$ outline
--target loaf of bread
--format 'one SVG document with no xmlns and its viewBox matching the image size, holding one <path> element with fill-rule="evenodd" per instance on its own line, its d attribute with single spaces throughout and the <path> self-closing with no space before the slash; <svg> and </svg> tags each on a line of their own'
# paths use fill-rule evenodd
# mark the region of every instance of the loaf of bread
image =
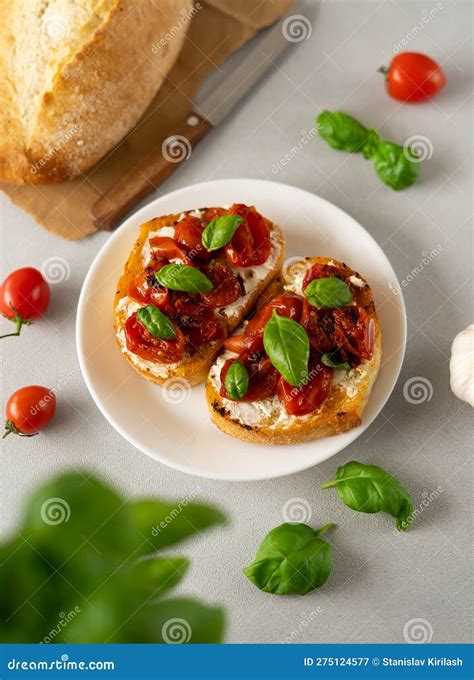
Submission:
<svg viewBox="0 0 474 680">
<path fill-rule="evenodd" d="M 52 0 L 0 0 L 0 180 L 18 183 L 52 183 L 68 180 L 89 169 L 115 146 L 133 128 L 152 100 L 178 55 L 194 11 L 192 0 Z"/>
</svg>

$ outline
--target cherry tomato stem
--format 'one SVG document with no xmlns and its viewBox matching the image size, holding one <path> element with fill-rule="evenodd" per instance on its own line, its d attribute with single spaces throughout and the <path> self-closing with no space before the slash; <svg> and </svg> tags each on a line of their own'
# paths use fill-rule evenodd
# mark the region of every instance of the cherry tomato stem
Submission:
<svg viewBox="0 0 474 680">
<path fill-rule="evenodd" d="M 30 434 L 22 433 L 14 424 L 11 420 L 7 420 L 5 424 L 5 431 L 3 435 L 2 439 L 4 439 L 10 434 L 14 434 L 23 437 L 31 437 L 35 436 L 40 433 L 36 432 Z"/>
<path fill-rule="evenodd" d="M 15 316 L 11 317 L 4 314 L 3 315 L 6 319 L 16 324 L 16 331 L 8 334 L 0 335 L 0 339 L 7 338 L 5 337 L 19 336 L 23 325 L 31 325 L 31 320 L 28 319 L 20 315 L 15 308 L 11 304 L 11 308 Z"/>
</svg>

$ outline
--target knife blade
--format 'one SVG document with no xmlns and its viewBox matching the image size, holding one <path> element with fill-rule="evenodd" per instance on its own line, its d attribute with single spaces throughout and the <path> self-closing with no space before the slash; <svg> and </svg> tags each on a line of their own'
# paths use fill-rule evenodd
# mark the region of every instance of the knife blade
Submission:
<svg viewBox="0 0 474 680">
<path fill-rule="evenodd" d="M 154 190 L 191 155 L 192 150 L 205 135 L 235 109 L 237 105 L 254 86 L 292 42 L 285 32 L 285 20 L 294 15 L 303 16 L 304 0 L 296 0 L 288 12 L 270 27 L 261 31 L 243 48 L 244 52 L 240 55 L 239 50 L 228 58 L 218 74 L 211 74 L 200 89 L 192 108 L 183 120 L 178 123 L 173 133 L 164 140 L 160 148 L 151 151 L 93 204 L 91 215 L 93 224 L 99 229 L 112 230 L 119 222 L 137 203 Z M 207 81 L 215 77 L 210 86 Z"/>
</svg>

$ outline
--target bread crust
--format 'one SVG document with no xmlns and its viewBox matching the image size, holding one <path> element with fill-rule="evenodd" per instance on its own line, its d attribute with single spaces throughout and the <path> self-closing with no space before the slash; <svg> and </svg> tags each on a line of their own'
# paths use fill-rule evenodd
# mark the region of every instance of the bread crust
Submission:
<svg viewBox="0 0 474 680">
<path fill-rule="evenodd" d="M 71 179 L 90 168 L 109 151 L 134 127 L 160 87 L 179 54 L 190 21 L 183 22 L 181 11 L 191 11 L 192 0 L 160 0 L 159 4 L 150 0 L 114 0 L 105 23 L 87 33 L 79 50 L 62 63 L 54 75 L 51 86 L 43 93 L 37 110 L 28 121 L 21 120 L 16 91 L 22 85 L 16 81 L 12 63 L 15 46 L 14 23 L 15 1 L 2 0 L 2 16 L 0 26 L 3 48 L 0 54 L 0 92 L 2 103 L 0 114 L 0 180 L 17 183 L 56 183 Z M 174 37 L 156 51 L 152 47 L 172 29 Z M 91 26 L 97 11 L 91 12 Z"/>
<path fill-rule="evenodd" d="M 116 338 L 123 355 L 134 369 L 143 377 L 153 383 L 161 385 L 171 385 L 173 380 L 182 380 L 192 386 L 200 384 L 206 380 L 210 367 L 221 349 L 222 341 L 216 341 L 200 348 L 199 354 L 195 354 L 185 357 L 175 365 L 170 365 L 165 376 L 155 375 L 150 368 L 140 366 L 135 363 L 130 355 L 124 351 L 121 335 L 127 315 L 120 310 L 119 303 L 127 294 L 131 280 L 140 274 L 143 270 L 142 250 L 150 233 L 156 231 L 165 226 L 174 226 L 182 214 L 187 215 L 192 211 L 162 216 L 145 223 L 141 226 L 139 234 L 126 263 L 124 269 L 117 286 L 114 302 L 114 326 Z M 274 266 L 246 298 L 245 302 L 233 316 L 219 316 L 227 335 L 232 333 L 250 313 L 267 287 L 280 272 L 284 258 L 284 241 L 282 233 L 279 227 L 268 220 L 266 220 L 275 241 L 279 248 L 279 253 Z M 204 211 L 209 208 L 200 208 Z"/>
<path fill-rule="evenodd" d="M 278 425 L 274 416 L 265 417 L 257 424 L 245 424 L 232 416 L 225 401 L 219 394 L 213 381 L 209 376 L 206 385 L 206 398 L 211 419 L 224 433 L 247 442 L 266 445 L 289 444 L 296 444 L 342 433 L 360 425 L 362 421 L 362 415 L 367 403 L 380 366 L 382 353 L 382 336 L 380 322 L 376 312 L 371 289 L 363 277 L 344 263 L 338 261 L 333 258 L 311 257 L 294 263 L 273 282 L 259 301 L 258 307 L 283 290 L 285 285 L 290 282 L 299 266 L 307 267 L 315 263 L 327 264 L 331 262 L 342 269 L 348 276 L 355 276 L 366 284 L 355 292 L 357 305 L 364 307 L 375 323 L 375 342 L 372 360 L 363 363 L 364 369 L 363 376 L 357 382 L 353 393 L 340 384 L 333 384 L 330 393 L 317 412 L 301 417 L 288 417 L 287 427 Z"/>
</svg>

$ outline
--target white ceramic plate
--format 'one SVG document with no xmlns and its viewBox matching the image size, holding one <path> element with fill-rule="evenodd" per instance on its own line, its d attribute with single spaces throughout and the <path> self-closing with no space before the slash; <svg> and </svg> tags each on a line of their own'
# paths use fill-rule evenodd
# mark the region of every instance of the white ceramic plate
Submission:
<svg viewBox="0 0 474 680">
<path fill-rule="evenodd" d="M 113 234 L 97 255 L 84 282 L 79 302 L 77 318 L 77 344 L 79 361 L 86 384 L 99 409 L 116 430 L 137 448 L 162 463 L 184 472 L 212 479 L 249 481 L 280 477 L 311 467 L 335 454 L 359 437 L 379 413 L 393 390 L 403 361 L 406 338 L 406 319 L 404 303 L 394 271 L 382 250 L 369 234 L 348 214 L 315 195 L 291 186 L 253 179 L 229 179 L 198 184 L 179 190 L 153 201 L 133 215 Z M 267 447 L 244 443 L 222 433 L 210 422 L 202 385 L 190 389 L 163 390 L 140 377 L 123 358 L 116 344 L 113 329 L 113 302 L 116 284 L 137 235 L 140 224 L 156 216 L 207 206 L 227 205 L 235 202 L 252 204 L 267 217 L 282 226 L 286 240 L 286 257 L 320 255 L 343 260 L 363 275 L 371 285 L 381 322 L 383 337 L 383 353 L 381 369 L 360 427 L 343 434 L 299 445 Z"/>
</svg>

